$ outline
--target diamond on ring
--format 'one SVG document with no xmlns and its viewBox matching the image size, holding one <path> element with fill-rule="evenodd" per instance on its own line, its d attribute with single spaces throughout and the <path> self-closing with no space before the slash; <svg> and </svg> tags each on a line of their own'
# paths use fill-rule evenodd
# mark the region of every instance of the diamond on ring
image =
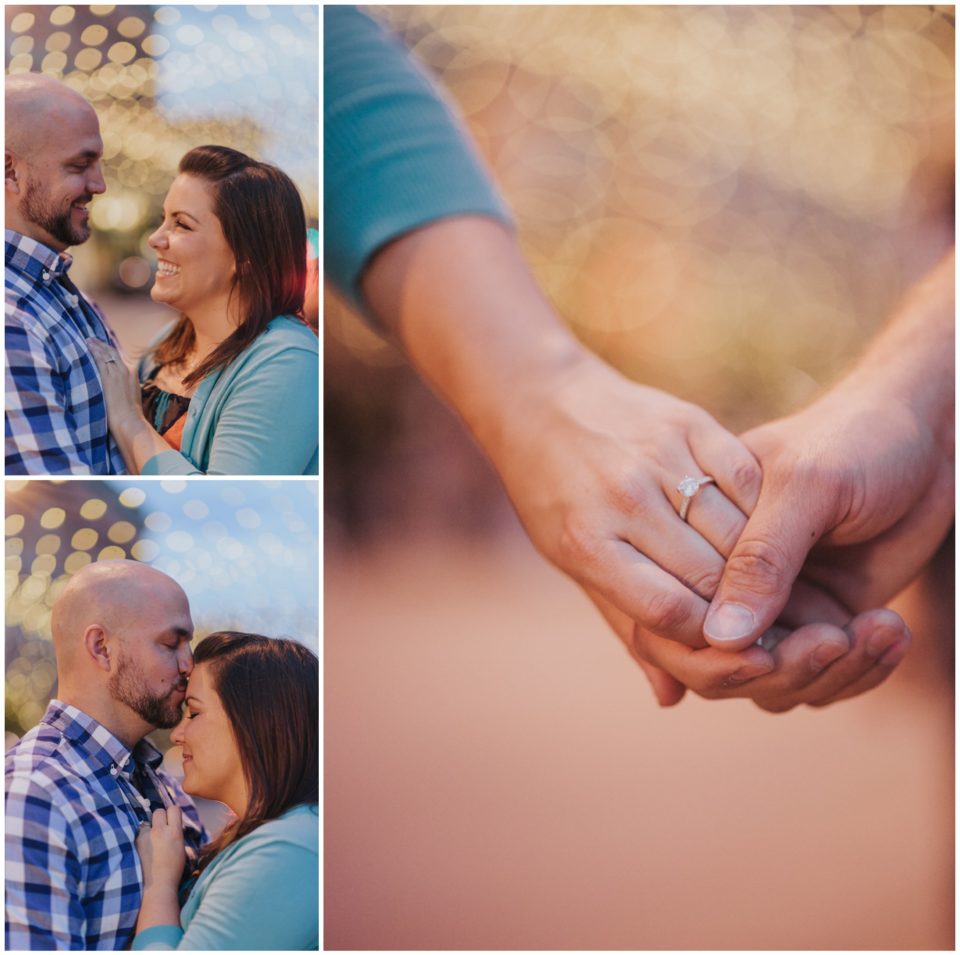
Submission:
<svg viewBox="0 0 960 955">
<path fill-rule="evenodd" d="M 691 501 L 704 485 L 711 483 L 715 483 L 714 478 L 710 476 L 705 476 L 701 478 L 696 478 L 689 475 L 684 475 L 676 488 L 682 497 L 679 513 L 680 519 L 686 521 L 689 508 Z"/>
</svg>

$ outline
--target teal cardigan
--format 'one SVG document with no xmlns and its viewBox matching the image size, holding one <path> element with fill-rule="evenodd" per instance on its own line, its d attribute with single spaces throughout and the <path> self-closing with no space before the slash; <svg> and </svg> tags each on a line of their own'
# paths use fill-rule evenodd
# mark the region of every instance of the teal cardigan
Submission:
<svg viewBox="0 0 960 955">
<path fill-rule="evenodd" d="M 203 378 L 190 401 L 180 451 L 162 451 L 148 460 L 140 473 L 147 475 L 295 475 L 318 474 L 319 392 L 319 352 L 317 336 L 298 319 L 278 315 L 255 341 L 226 367 Z M 150 372 L 151 360 L 149 355 L 140 362 L 140 381 Z"/>
<path fill-rule="evenodd" d="M 134 936 L 132 950 L 319 950 L 319 814 L 317 804 L 293 808 L 227 847 L 204 871 L 192 889 L 181 911 L 181 927 L 168 925 L 150 927 Z"/>
<path fill-rule="evenodd" d="M 435 84 L 398 39 L 353 6 L 324 5 L 324 266 L 326 276 L 355 307 L 365 311 L 359 284 L 369 259 L 385 244 L 421 226 L 449 216 L 478 215 L 496 219 L 512 227 L 511 217 L 463 123 Z"/>
</svg>

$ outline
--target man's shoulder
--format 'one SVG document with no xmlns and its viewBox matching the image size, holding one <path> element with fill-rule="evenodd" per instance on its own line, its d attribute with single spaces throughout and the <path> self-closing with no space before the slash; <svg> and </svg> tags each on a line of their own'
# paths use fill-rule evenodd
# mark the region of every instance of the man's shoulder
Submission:
<svg viewBox="0 0 960 955">
<path fill-rule="evenodd" d="M 34 799 L 38 798 L 59 802 L 64 795 L 77 795 L 92 789 L 89 767 L 85 767 L 76 752 L 60 731 L 46 724 L 40 724 L 29 732 L 5 754 L 5 771 L 7 795 Z"/>
<path fill-rule="evenodd" d="M 27 334 L 47 337 L 51 329 L 62 323 L 64 316 L 63 306 L 54 296 L 38 289 L 34 285 L 16 281 L 11 282 L 9 276 L 5 285 L 5 324 L 8 334 L 12 331 L 20 331 Z"/>
</svg>

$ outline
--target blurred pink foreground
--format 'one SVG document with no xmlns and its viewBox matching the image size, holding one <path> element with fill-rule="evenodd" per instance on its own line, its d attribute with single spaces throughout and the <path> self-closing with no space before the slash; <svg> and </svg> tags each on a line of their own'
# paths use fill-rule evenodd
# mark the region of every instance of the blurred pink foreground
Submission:
<svg viewBox="0 0 960 955">
<path fill-rule="evenodd" d="M 519 533 L 490 543 L 415 541 L 350 554 L 330 552 L 326 564 L 326 726 L 325 947 L 329 949 L 942 949 L 953 948 L 953 683 L 920 607 L 936 605 L 930 597 L 899 606 L 915 630 L 915 646 L 897 673 L 874 693 L 828 708 L 771 716 L 742 701 L 710 703 L 689 696 L 674 710 L 658 710 L 642 675 L 578 589 L 540 560 Z"/>
</svg>

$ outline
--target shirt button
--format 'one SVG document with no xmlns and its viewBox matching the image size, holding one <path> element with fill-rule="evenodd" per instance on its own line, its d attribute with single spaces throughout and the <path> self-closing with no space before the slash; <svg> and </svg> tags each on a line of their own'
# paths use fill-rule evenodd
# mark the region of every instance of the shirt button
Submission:
<svg viewBox="0 0 960 955">
<path fill-rule="evenodd" d="M 110 774 L 115 777 L 117 776 L 119 772 L 119 768 L 115 765 L 113 765 L 110 770 Z"/>
<path fill-rule="evenodd" d="M 46 281 L 50 279 L 51 274 L 48 270 L 44 270 L 42 274 L 43 279 Z"/>
</svg>

